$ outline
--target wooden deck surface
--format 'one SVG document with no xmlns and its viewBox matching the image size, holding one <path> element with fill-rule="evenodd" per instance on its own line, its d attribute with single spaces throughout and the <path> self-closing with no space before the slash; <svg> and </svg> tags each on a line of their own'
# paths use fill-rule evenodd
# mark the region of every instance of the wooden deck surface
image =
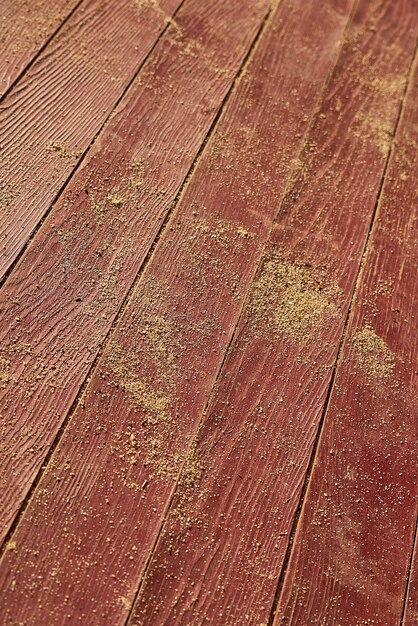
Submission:
<svg viewBox="0 0 418 626">
<path fill-rule="evenodd" d="M 0 0 L 0 626 L 112 625 L 187 626 L 412 626 L 418 623 L 418 330 L 418 63 L 417 58 L 418 2 L 407 0 Z"/>
</svg>

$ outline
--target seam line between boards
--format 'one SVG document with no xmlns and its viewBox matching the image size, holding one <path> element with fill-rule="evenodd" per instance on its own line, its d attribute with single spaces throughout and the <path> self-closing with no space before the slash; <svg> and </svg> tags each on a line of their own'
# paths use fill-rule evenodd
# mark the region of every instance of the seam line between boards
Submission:
<svg viewBox="0 0 418 626">
<path fill-rule="evenodd" d="M 418 518 L 416 519 L 415 530 L 412 544 L 412 548 L 409 561 L 404 595 L 401 615 L 400 622 L 400 626 L 404 626 L 406 624 L 405 620 L 407 611 L 407 603 L 409 594 L 411 578 L 411 574 L 413 569 L 414 561 L 414 556 L 417 555 L 418 557 Z"/>
</svg>

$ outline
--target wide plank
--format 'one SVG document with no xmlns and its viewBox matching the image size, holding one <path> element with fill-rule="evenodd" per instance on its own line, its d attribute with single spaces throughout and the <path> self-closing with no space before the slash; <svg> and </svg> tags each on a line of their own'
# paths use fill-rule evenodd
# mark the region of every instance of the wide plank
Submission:
<svg viewBox="0 0 418 626">
<path fill-rule="evenodd" d="M 404 594 L 413 546 L 417 512 L 418 478 L 417 364 L 418 360 L 417 314 L 418 220 L 417 186 L 418 156 L 417 97 L 418 69 L 417 65 L 398 132 L 364 266 L 348 324 L 331 396 L 278 607 L 275 624 L 317 624 L 357 626 L 361 624 L 392 626 L 401 622 Z"/>
<path fill-rule="evenodd" d="M 116 2 L 112 0 L 87 0 L 71 17 L 41 55 L 3 101 L 0 107 L 0 147 L 2 162 L 0 189 L 0 281 L 12 265 L 38 223 L 48 210 L 59 192 L 133 78 L 181 0 L 162 0 L 161 4 L 139 0 Z"/>
<path fill-rule="evenodd" d="M 238 0 L 226 5 L 220 0 L 212 0 L 202 12 L 200 0 L 188 0 L 156 48 L 77 174 L 6 283 L 0 296 L 1 323 L 0 348 L 5 382 L 0 390 L 3 436 L 0 443 L 0 502 L 1 538 L 7 532 L 84 380 L 111 325 L 178 192 L 268 9 L 264 0 L 243 10 Z"/>
<path fill-rule="evenodd" d="M 266 624 L 269 620 L 277 586 L 305 476 L 326 399 L 355 281 L 364 249 L 415 45 L 417 15 L 410 2 L 393 4 L 377 0 L 362 0 L 358 5 L 335 71 L 328 84 L 321 109 L 301 154 L 297 179 L 282 205 L 252 291 L 193 447 L 193 466 L 198 468 L 191 480 L 186 466 L 145 577 L 130 624 Z M 315 578 L 315 561 L 306 561 L 307 593 L 323 592 L 326 583 Z M 330 624 L 329 620 L 306 622 L 303 615 L 293 624 Z M 342 617 L 338 623 L 348 624 Z"/>
<path fill-rule="evenodd" d="M 0 4 L 0 99 L 34 58 L 47 43 L 75 8 L 80 4 L 80 0 L 38 0 L 34 2 L 30 0 L 3 0 Z"/>
<path fill-rule="evenodd" d="M 304 0 L 280 3 L 230 99 L 175 212 L 155 250 L 89 382 L 82 399 L 46 469 L 8 546 L 0 570 L 0 584 L 9 619 L 36 624 L 58 621 L 66 614 L 87 624 L 95 610 L 98 623 L 119 623 L 120 616 L 127 616 L 190 441 L 223 358 L 271 222 L 311 116 L 320 98 L 321 89 L 335 57 L 353 2 L 341 0 L 333 12 L 316 0 L 308 12 Z M 230 42 L 231 26 L 225 25 L 225 41 Z M 190 481 L 196 468 L 188 460 Z M 294 56 L 299 59 L 299 73 L 294 70 Z M 44 546 L 42 553 L 35 554 L 40 543 Z M 242 3 L 234 3 L 242 16 Z"/>
</svg>

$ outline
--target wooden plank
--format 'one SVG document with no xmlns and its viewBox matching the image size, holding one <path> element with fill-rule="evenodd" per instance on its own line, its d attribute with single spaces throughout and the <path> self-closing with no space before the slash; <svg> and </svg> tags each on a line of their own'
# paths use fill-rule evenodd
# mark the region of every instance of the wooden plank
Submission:
<svg viewBox="0 0 418 626">
<path fill-rule="evenodd" d="M 328 389 L 358 268 L 370 225 L 388 150 L 413 52 L 417 15 L 410 2 L 395 6 L 379 1 L 360 1 L 337 67 L 328 85 L 321 110 L 307 140 L 300 164 L 300 175 L 281 208 L 248 305 L 239 324 L 217 386 L 192 449 L 192 467 L 198 468 L 192 479 L 187 465 L 157 544 L 130 624 L 262 624 L 268 621 L 294 517 Z M 306 594 L 331 590 L 323 579 L 316 580 L 321 557 L 306 560 Z M 303 613 L 292 624 L 330 624 L 334 621 L 309 619 Z M 350 623 L 344 615 L 336 623 Z M 328 485 L 322 490 L 331 493 Z"/>
<path fill-rule="evenodd" d="M 100 344 L 106 335 L 179 189 L 266 14 L 266 2 L 254 3 L 244 10 L 238 0 L 226 6 L 219 0 L 212 1 L 202 13 L 200 0 L 190 0 L 180 12 L 143 69 L 140 78 L 125 97 L 109 125 L 96 143 L 89 158 L 49 217 L 5 286 L 0 300 L 3 320 L 0 333 L 0 355 L 7 367 L 8 384 L 0 391 L 4 431 L 0 446 L 0 513 L 2 538 L 9 527 L 35 477 L 97 354 Z M 201 27 L 199 16 L 205 19 L 205 29 Z"/>
<path fill-rule="evenodd" d="M 4 603 L 15 620 L 33 619 L 33 623 L 55 622 L 68 613 L 88 624 L 95 609 L 106 623 L 118 623 L 120 615 L 127 615 L 195 426 L 200 416 L 226 349 L 273 216 L 290 171 L 290 164 L 297 151 L 339 44 L 352 2 L 342 2 L 331 12 L 318 0 L 307 11 L 305 1 L 281 3 L 234 93 L 166 231 L 160 241 L 125 312 L 88 385 L 81 405 L 77 408 L 62 439 L 38 485 L 11 542 L 3 560 L 0 573 Z M 42 555 L 33 554 L 39 544 L 44 545 Z M 301 106 L 290 107 L 289 94 Z M 300 73 L 295 72 L 294 59 L 298 58 Z M 230 26 L 225 24 L 230 50 Z M 242 2 L 234 3 L 242 16 Z M 193 477 L 193 463 L 188 474 Z"/>
<path fill-rule="evenodd" d="M 406 590 L 405 607 L 405 612 L 403 617 L 402 626 L 416 626 L 418 619 L 418 572 L 417 574 L 418 566 L 418 553 L 417 530 L 416 528 L 414 550 L 412 556 L 412 565 Z"/>
<path fill-rule="evenodd" d="M 3 0 L 0 4 L 0 99 L 67 18 L 81 0 L 38 0 L 34 2 L 27 0 Z"/>
<path fill-rule="evenodd" d="M 418 340 L 416 331 L 418 296 L 416 273 L 418 262 L 418 206 L 417 202 L 418 128 L 416 123 L 418 111 L 418 72 L 416 68 L 395 145 L 365 263 L 347 329 L 328 410 L 277 613 L 275 624 L 375 624 L 391 626 L 400 623 L 417 515 L 418 456 L 417 387 Z"/>
<path fill-rule="evenodd" d="M 112 0 L 89 0 L 77 11 L 4 100 L 0 109 L 0 146 L 2 157 L 0 219 L 0 280 L 16 258 L 37 224 L 43 216 L 121 96 L 155 42 L 180 0 L 164 0 L 160 5 L 150 2 L 116 2 Z"/>
</svg>

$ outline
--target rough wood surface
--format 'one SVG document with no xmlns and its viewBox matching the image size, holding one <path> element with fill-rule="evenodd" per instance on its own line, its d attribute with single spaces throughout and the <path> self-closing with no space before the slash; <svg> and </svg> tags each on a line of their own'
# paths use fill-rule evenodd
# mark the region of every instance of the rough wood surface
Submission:
<svg viewBox="0 0 418 626">
<path fill-rule="evenodd" d="M 417 178 L 418 154 L 417 99 L 418 75 L 417 71 L 410 87 L 388 171 L 358 290 L 353 305 L 311 478 L 305 500 L 276 617 L 275 624 L 326 624 L 330 626 L 368 624 L 391 626 L 400 623 L 405 589 L 416 523 L 418 487 L 418 420 L 417 385 L 418 339 L 416 331 L 418 306 L 417 270 L 418 262 L 418 225 Z"/>
<path fill-rule="evenodd" d="M 46 49 L 3 101 L 0 110 L 0 144 L 2 163 L 0 187 L 0 280 L 12 264 L 34 229 L 47 210 L 138 69 L 180 0 L 165 0 L 159 4 L 139 1 L 115 2 L 111 0 L 88 0 L 76 11 Z"/>
<path fill-rule="evenodd" d="M 109 345 L 104 352 L 82 400 L 35 491 L 4 556 L 0 570 L 2 592 L 9 616 L 32 625 L 67 618 L 85 623 L 93 613 L 98 623 L 115 623 L 128 612 L 175 481 L 229 341 L 276 208 L 322 86 L 334 58 L 352 3 L 343 1 L 331 12 L 316 1 L 308 12 L 304 1 L 282 3 L 227 107 L 178 208 L 155 252 Z M 192 484 L 200 470 L 191 453 L 186 460 L 186 481 Z M 295 54 L 300 62 L 300 74 L 294 73 Z M 289 94 L 299 106 L 290 107 Z M 232 28 L 225 25 L 230 43 Z"/>
<path fill-rule="evenodd" d="M 5 93 L 65 20 L 81 0 L 1 0 L 0 5 L 0 98 Z"/>
<path fill-rule="evenodd" d="M 219 0 L 212 0 L 203 13 L 199 0 L 189 0 L 163 38 L 82 167 L 6 283 L 0 298 L 2 320 L 0 345 L 5 381 L 0 390 L 3 435 L 0 444 L 0 485 L 1 537 L 6 533 L 49 449 L 151 245 L 262 22 L 267 10 L 266 2 L 254 3 L 244 11 L 238 0 L 227 5 Z M 205 29 L 201 29 L 200 18 L 205 20 Z"/>
<path fill-rule="evenodd" d="M 299 177 L 284 202 L 253 291 L 193 448 L 194 465 L 199 470 L 193 482 L 189 479 L 187 464 L 145 577 L 145 581 L 131 620 L 131 624 L 267 624 L 302 486 L 326 397 L 355 281 L 371 221 L 388 151 L 413 53 L 416 16 L 410 2 L 396 5 L 370 0 L 360 2 L 321 109 L 301 157 Z M 321 593 L 328 588 L 324 580 L 317 584 L 315 561 L 306 561 L 307 593 Z M 328 620 L 307 622 L 302 618 L 294 624 L 329 624 Z M 405 310 L 406 318 L 414 312 L 409 302 Z M 411 476 L 404 479 L 411 489 Z M 342 616 L 338 623 L 347 623 Z"/>
</svg>

